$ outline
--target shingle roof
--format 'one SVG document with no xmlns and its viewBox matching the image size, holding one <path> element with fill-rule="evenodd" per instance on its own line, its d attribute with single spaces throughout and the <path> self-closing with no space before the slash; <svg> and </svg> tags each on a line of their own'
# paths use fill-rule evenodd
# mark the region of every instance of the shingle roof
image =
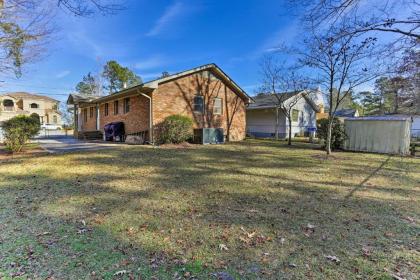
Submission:
<svg viewBox="0 0 420 280">
<path fill-rule="evenodd" d="M 59 101 L 50 97 L 42 95 L 29 93 L 27 92 L 12 92 L 8 93 L 2 94 L 2 96 L 6 96 L 5 95 L 13 97 L 17 99 L 21 99 L 28 98 L 34 99 L 45 100 L 55 102 L 59 102 Z"/>
<path fill-rule="evenodd" d="M 277 97 L 271 94 L 260 94 L 252 98 L 256 101 L 248 106 L 249 109 L 266 108 L 270 108 L 275 107 L 278 102 L 278 101 Z M 284 101 L 298 94 L 300 92 L 285 92 L 283 93 L 276 94 Z"/>
<path fill-rule="evenodd" d="M 76 94 L 72 93 L 74 94 L 69 94 L 69 96 L 67 100 L 67 104 L 84 103 L 86 102 L 87 103 L 95 100 L 101 98 L 98 96 L 85 96 L 78 94 Z"/>
<path fill-rule="evenodd" d="M 342 110 L 338 110 L 335 112 L 335 116 L 338 117 L 355 117 L 357 110 L 355 109 L 340 109 Z"/>
<path fill-rule="evenodd" d="M 95 100 L 99 102 L 112 98 L 126 94 L 128 94 L 136 89 L 143 89 L 152 90 L 157 87 L 158 84 L 166 82 L 172 80 L 198 72 L 206 70 L 211 70 L 215 73 L 226 82 L 230 84 L 233 89 L 238 96 L 242 96 L 242 98 L 247 99 L 248 102 L 252 102 L 254 100 L 241 88 L 220 68 L 216 64 L 212 63 L 213 64 L 208 64 L 197 67 L 170 75 L 160 78 L 149 81 L 138 85 L 133 86 L 111 94 L 94 99 L 89 100 L 82 96 L 75 94 L 70 94 L 66 104 L 72 104 L 72 102 L 90 102 Z"/>
<path fill-rule="evenodd" d="M 248 109 L 254 109 L 275 108 L 277 105 L 279 100 L 275 95 L 271 94 L 260 94 L 252 98 L 256 101 L 248 106 Z M 303 96 L 308 103 L 316 112 L 320 111 L 318 107 L 310 97 L 306 94 L 305 95 L 305 91 L 297 91 L 293 92 L 286 92 L 277 94 L 277 96 L 279 96 L 282 101 L 285 101 L 298 94 L 303 94 Z"/>
</svg>

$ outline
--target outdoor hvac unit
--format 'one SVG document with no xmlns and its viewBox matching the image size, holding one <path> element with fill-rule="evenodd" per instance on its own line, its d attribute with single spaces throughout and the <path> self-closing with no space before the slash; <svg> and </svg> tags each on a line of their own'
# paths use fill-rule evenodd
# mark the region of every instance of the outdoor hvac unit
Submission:
<svg viewBox="0 0 420 280">
<path fill-rule="evenodd" d="M 194 129 L 194 141 L 195 143 L 204 144 L 215 144 L 224 143 L 224 133 L 223 128 L 202 128 L 200 129 Z"/>
</svg>

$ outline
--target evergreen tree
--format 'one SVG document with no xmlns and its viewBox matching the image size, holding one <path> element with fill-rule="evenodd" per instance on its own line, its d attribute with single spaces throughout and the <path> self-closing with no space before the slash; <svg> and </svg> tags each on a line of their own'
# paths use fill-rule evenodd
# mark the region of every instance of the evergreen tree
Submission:
<svg viewBox="0 0 420 280">
<path fill-rule="evenodd" d="M 123 89 L 127 87 L 131 87 L 143 83 L 140 77 L 136 75 L 133 71 L 126 67 L 121 66 L 118 62 L 112 60 L 108 61 L 104 67 L 102 75 L 107 81 L 108 83 L 104 88 L 108 90 L 110 93 L 114 93 Z"/>
</svg>

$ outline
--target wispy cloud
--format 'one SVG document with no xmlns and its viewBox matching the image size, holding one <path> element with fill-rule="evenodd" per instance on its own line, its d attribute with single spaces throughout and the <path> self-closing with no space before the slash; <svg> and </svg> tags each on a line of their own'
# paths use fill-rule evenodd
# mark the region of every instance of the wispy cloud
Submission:
<svg viewBox="0 0 420 280">
<path fill-rule="evenodd" d="M 289 25 L 282 27 L 267 38 L 259 48 L 257 52 L 261 54 L 262 53 L 277 51 L 281 46 L 288 46 L 294 43 L 299 31 L 298 21 L 293 21 Z"/>
<path fill-rule="evenodd" d="M 157 78 L 161 77 L 162 73 L 153 72 L 151 73 L 140 73 L 139 76 L 144 80 L 142 81 L 146 82 L 150 80 L 153 80 Z"/>
<path fill-rule="evenodd" d="M 165 59 L 161 56 L 153 56 L 144 60 L 139 61 L 135 63 L 134 68 L 140 70 L 147 70 L 160 68 L 167 64 L 167 60 Z"/>
<path fill-rule="evenodd" d="M 172 23 L 181 18 L 185 16 L 195 9 L 190 5 L 186 6 L 183 2 L 177 1 L 172 4 L 166 8 L 164 12 L 156 22 L 149 32 L 145 35 L 150 37 L 159 35 L 161 33 Z"/>
<path fill-rule="evenodd" d="M 238 63 L 242 63 L 245 61 L 254 61 L 261 58 L 265 54 L 278 51 L 283 47 L 287 46 L 291 46 L 295 41 L 299 32 L 298 21 L 293 21 L 289 25 L 281 27 L 281 28 L 274 32 L 264 40 L 263 40 L 261 44 L 256 46 L 254 50 L 241 56 L 236 56 L 229 59 L 229 63 L 235 64 Z"/>
<path fill-rule="evenodd" d="M 68 70 L 64 70 L 60 72 L 55 75 L 56 78 L 59 79 L 63 78 L 67 76 L 72 72 Z"/>
</svg>

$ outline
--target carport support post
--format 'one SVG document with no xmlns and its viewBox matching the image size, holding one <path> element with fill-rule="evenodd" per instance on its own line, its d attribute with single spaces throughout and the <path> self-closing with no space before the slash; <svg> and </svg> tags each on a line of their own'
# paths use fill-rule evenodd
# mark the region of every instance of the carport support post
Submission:
<svg viewBox="0 0 420 280">
<path fill-rule="evenodd" d="M 143 93 L 138 90 L 136 91 L 141 95 L 145 97 L 149 100 L 149 143 L 153 145 L 154 144 L 153 137 L 153 116 L 152 111 L 152 101 L 151 97 Z"/>
<path fill-rule="evenodd" d="M 279 109 L 280 108 L 276 107 L 276 122 L 275 126 L 276 124 L 275 133 L 275 139 L 278 140 L 279 138 Z"/>
<path fill-rule="evenodd" d="M 78 137 L 78 108 L 77 104 L 74 104 L 74 112 L 73 110 L 74 118 L 74 129 L 73 133 L 74 137 Z"/>
</svg>

